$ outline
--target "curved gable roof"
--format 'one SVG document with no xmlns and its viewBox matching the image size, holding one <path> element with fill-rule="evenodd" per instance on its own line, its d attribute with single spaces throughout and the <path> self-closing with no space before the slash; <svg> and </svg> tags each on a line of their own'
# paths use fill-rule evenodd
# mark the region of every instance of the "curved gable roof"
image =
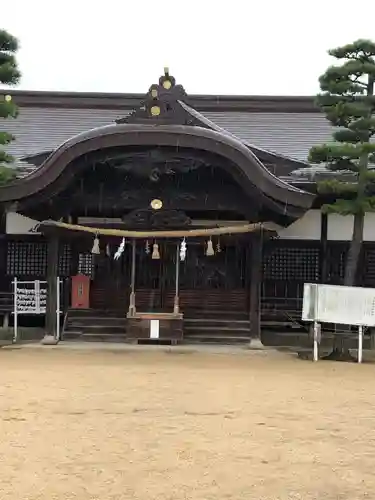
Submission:
<svg viewBox="0 0 375 500">
<path fill-rule="evenodd" d="M 83 154 L 103 148 L 142 145 L 147 146 L 160 145 L 191 148 L 217 154 L 231 161 L 234 169 L 233 174 L 255 186 L 263 194 L 270 199 L 285 206 L 286 213 L 289 206 L 305 210 L 309 208 L 313 201 L 313 195 L 297 188 L 278 178 L 267 169 L 254 152 L 255 148 L 219 127 L 186 104 L 187 96 L 182 86 L 176 84 L 175 79 L 166 71 L 157 84 L 151 86 L 142 105 L 125 118 L 117 120 L 115 124 L 97 128 L 71 138 L 58 148 L 43 162 L 41 166 L 25 178 L 0 189 L 0 201 L 13 201 L 37 193 L 56 179 L 73 160 Z M 260 154 L 273 154 L 259 149 Z M 302 166 L 302 162 L 295 162 Z"/>
</svg>

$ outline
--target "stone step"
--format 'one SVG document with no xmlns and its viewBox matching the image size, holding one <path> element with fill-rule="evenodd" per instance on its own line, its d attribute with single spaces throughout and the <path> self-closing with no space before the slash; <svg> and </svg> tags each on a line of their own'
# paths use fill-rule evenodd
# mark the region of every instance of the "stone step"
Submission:
<svg viewBox="0 0 375 500">
<path fill-rule="evenodd" d="M 190 322 L 209 322 L 214 321 L 220 323 L 230 322 L 243 323 L 250 323 L 249 318 L 245 319 L 239 319 L 215 317 L 209 317 L 205 316 L 207 317 L 195 317 L 197 318 L 187 317 L 186 316 L 185 321 Z"/>
<path fill-rule="evenodd" d="M 113 317 L 117 318 L 120 317 L 126 317 L 126 311 L 113 310 L 109 310 L 103 309 L 104 310 L 94 309 L 74 309 L 70 308 L 67 312 L 69 317 L 93 317 L 97 318 L 108 317 L 106 318 Z"/>
<path fill-rule="evenodd" d="M 68 335 L 64 335 L 64 340 L 76 341 L 93 342 L 106 342 L 117 343 L 121 342 L 123 343 L 128 342 L 126 335 L 120 335 L 100 333 L 95 334 L 91 333 L 83 333 L 77 337 L 70 336 L 68 332 Z"/>
<path fill-rule="evenodd" d="M 250 330 L 250 324 L 249 320 L 233 320 L 214 318 L 216 319 L 208 318 L 203 318 L 197 319 L 184 319 L 184 329 L 199 329 L 209 327 L 214 327 L 220 329 L 233 329 L 231 330 L 245 329 Z"/>
<path fill-rule="evenodd" d="M 105 334 L 103 335 L 112 334 L 125 334 L 126 330 L 126 325 L 102 325 L 92 324 L 78 325 L 74 323 L 72 324 L 68 324 L 64 331 L 80 331 L 84 334 Z"/>
<path fill-rule="evenodd" d="M 235 310 L 231 309 L 215 310 L 209 311 L 203 309 L 201 310 L 188 310 L 184 311 L 181 307 L 181 311 L 186 319 L 211 318 L 235 319 L 242 320 L 249 320 L 249 313 Z"/>
<path fill-rule="evenodd" d="M 221 327 L 209 325 L 211 326 L 199 326 L 186 324 L 184 327 L 184 331 L 189 332 L 187 331 L 208 332 L 210 331 L 215 332 L 250 332 L 250 327 L 245 327 L 247 326 L 234 328 L 231 326 L 219 326 Z"/>
<path fill-rule="evenodd" d="M 127 318 L 119 318 L 111 317 L 107 318 L 103 317 L 69 317 L 68 315 L 67 326 L 73 325 L 78 327 L 84 327 L 94 325 L 100 327 L 100 326 L 107 327 L 118 326 L 125 327 L 127 323 Z"/>
<path fill-rule="evenodd" d="M 65 330 L 62 334 L 62 340 L 79 340 L 82 335 L 82 331 L 78 330 Z"/>
<path fill-rule="evenodd" d="M 184 336 L 184 340 L 188 342 L 209 343 L 214 343 L 227 344 L 229 345 L 235 343 L 249 343 L 251 338 L 250 335 L 246 336 L 242 335 L 224 335 L 212 334 L 192 333 L 188 333 Z"/>
<path fill-rule="evenodd" d="M 247 343 L 250 339 L 250 323 L 248 313 L 232 311 L 220 311 L 210 312 L 207 318 L 207 311 L 195 312 L 196 316 L 184 316 L 184 335 L 187 342 L 199 342 L 231 344 L 236 343 Z M 68 316 L 63 335 L 64 340 L 75 340 L 91 342 L 127 342 L 126 333 L 127 319 L 118 312 L 93 310 L 69 309 Z"/>
</svg>

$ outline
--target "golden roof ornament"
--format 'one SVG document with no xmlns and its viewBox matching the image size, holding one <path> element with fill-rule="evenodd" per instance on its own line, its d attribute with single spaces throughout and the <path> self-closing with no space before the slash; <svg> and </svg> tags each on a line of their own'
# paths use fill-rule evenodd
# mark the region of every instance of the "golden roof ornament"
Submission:
<svg viewBox="0 0 375 500">
<path fill-rule="evenodd" d="M 161 110 L 159 106 L 152 106 L 151 109 L 151 115 L 154 116 L 159 116 L 161 112 Z"/>
<path fill-rule="evenodd" d="M 165 90 L 170 90 L 172 86 L 172 82 L 170 78 L 169 71 L 169 67 L 164 67 L 164 77 L 162 77 L 162 85 Z"/>
</svg>

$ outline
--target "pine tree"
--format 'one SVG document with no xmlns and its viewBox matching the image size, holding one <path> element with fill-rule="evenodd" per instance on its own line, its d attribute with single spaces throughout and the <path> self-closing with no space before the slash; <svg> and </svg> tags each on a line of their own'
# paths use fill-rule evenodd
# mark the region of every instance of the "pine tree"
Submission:
<svg viewBox="0 0 375 500">
<path fill-rule="evenodd" d="M 11 85 L 16 85 L 20 78 L 20 73 L 17 66 L 15 55 L 18 49 L 18 42 L 16 38 L 4 30 L 0 30 L 0 84 Z M 13 161 L 13 157 L 5 151 L 4 146 L 10 143 L 15 138 L 10 134 L 0 128 L 0 184 L 4 184 L 15 178 L 15 169 L 9 166 Z M 0 98 L 0 119 L 12 118 L 16 118 L 17 114 L 17 107 L 14 103 L 9 95 L 2 95 Z"/>
<path fill-rule="evenodd" d="M 325 164 L 328 169 L 338 174 L 335 178 L 318 184 L 319 192 L 333 195 L 336 201 L 321 208 L 326 212 L 332 212 L 344 215 L 354 215 L 354 221 L 352 237 L 346 261 L 344 285 L 352 286 L 356 284 L 356 275 L 362 246 L 365 212 L 375 211 L 375 145 L 372 140 L 375 135 L 375 102 L 374 93 L 375 71 L 375 43 L 368 40 L 358 40 L 350 44 L 329 51 L 329 54 L 338 60 L 338 64 L 330 67 L 320 78 L 320 86 L 322 93 L 317 96 L 317 102 L 334 128 L 333 142 L 314 147 L 310 150 L 309 159 L 312 163 Z"/>
<path fill-rule="evenodd" d="M 336 65 L 329 67 L 319 80 L 322 93 L 317 96 L 317 102 L 334 128 L 332 142 L 314 147 L 310 150 L 309 159 L 312 163 L 323 164 L 331 171 L 337 174 L 330 180 L 318 183 L 318 192 L 330 195 L 336 201 L 321 208 L 327 213 L 335 213 L 354 216 L 353 230 L 345 267 L 344 285 L 355 286 L 359 260 L 362 248 L 365 214 L 370 211 L 375 211 L 375 145 L 373 141 L 375 134 L 375 103 L 374 92 L 375 70 L 375 43 L 368 40 L 358 40 L 350 44 L 328 51 L 338 61 Z M 345 361 L 352 359 L 345 343 L 345 338 L 343 334 L 334 336 L 333 352 L 326 358 Z M 348 331 L 348 326 L 343 326 L 344 333 Z"/>
</svg>

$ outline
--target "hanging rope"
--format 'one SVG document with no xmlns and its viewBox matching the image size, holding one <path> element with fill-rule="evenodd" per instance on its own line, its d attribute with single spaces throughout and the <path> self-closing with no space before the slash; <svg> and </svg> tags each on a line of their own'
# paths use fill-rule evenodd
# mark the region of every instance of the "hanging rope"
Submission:
<svg viewBox="0 0 375 500">
<path fill-rule="evenodd" d="M 154 238 L 176 238 L 223 235 L 226 234 L 235 234 L 252 232 L 267 228 L 268 223 L 259 223 L 247 224 L 236 226 L 218 227 L 201 229 L 179 230 L 153 231 L 135 231 L 116 229 L 97 228 L 48 220 L 42 222 L 35 227 L 34 231 L 43 231 L 49 228 L 58 228 L 78 232 L 84 232 L 96 235 L 107 236 L 116 236 L 124 238 L 133 238 L 137 239 Z"/>
</svg>

